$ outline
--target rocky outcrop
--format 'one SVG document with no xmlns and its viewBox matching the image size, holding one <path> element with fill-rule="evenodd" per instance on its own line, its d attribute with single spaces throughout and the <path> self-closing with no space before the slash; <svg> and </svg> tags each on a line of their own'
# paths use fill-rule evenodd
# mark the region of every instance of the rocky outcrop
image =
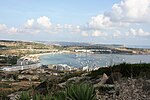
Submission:
<svg viewBox="0 0 150 100">
<path fill-rule="evenodd" d="M 145 83 L 144 81 L 142 89 L 149 95 L 150 95 L 150 79 L 146 80 L 145 79 Z"/>
<path fill-rule="evenodd" d="M 100 81 L 98 78 L 96 81 L 98 80 L 99 82 L 96 84 L 94 84 L 94 87 L 98 87 L 104 84 L 105 84 L 109 77 L 104 73 L 101 79 L 100 77 Z"/>
<path fill-rule="evenodd" d="M 18 100 L 21 94 L 21 90 L 20 92 L 16 92 L 8 95 L 9 100 Z"/>
<path fill-rule="evenodd" d="M 39 76 L 37 75 L 18 75 L 18 80 L 39 80 Z"/>
<path fill-rule="evenodd" d="M 23 74 L 34 74 L 34 71 L 30 69 L 26 70 L 24 70 L 20 73 Z"/>
<path fill-rule="evenodd" d="M 97 99 L 100 100 L 150 100 L 150 84 L 149 80 L 139 79 L 132 79 L 128 78 L 130 79 L 121 79 L 121 80 L 116 82 L 113 84 L 106 84 L 100 85 L 94 88 L 96 88 Z"/>
<path fill-rule="evenodd" d="M 122 75 L 122 74 L 118 72 L 113 72 L 115 73 L 111 73 L 111 74 L 108 79 L 107 78 L 106 84 L 114 84 L 114 82 L 119 81 L 121 79 Z"/>
<path fill-rule="evenodd" d="M 91 83 L 90 78 L 85 76 L 86 77 L 74 77 L 70 78 L 65 82 L 57 84 L 62 88 L 63 88 L 68 84 L 83 83 L 81 82 L 87 83 Z"/>
</svg>

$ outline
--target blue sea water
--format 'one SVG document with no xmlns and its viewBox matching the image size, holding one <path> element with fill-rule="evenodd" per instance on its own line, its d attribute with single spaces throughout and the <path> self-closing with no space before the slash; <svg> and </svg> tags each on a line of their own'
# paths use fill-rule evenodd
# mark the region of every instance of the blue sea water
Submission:
<svg viewBox="0 0 150 100">
<path fill-rule="evenodd" d="M 125 62 L 128 63 L 150 63 L 150 55 L 130 55 L 114 54 L 88 54 L 82 53 L 80 54 L 52 54 L 44 55 L 39 58 L 41 59 L 40 62 L 42 64 L 47 64 L 45 65 L 52 64 L 66 64 L 70 66 L 76 67 L 93 66 L 105 66 L 117 64 Z"/>
<path fill-rule="evenodd" d="M 150 45 L 127 45 L 128 48 L 139 48 L 150 49 Z"/>
</svg>

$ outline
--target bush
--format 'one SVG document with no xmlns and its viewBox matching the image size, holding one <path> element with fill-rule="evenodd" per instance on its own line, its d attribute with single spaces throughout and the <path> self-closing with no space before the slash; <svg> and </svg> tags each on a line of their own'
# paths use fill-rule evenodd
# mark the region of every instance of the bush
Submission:
<svg viewBox="0 0 150 100">
<path fill-rule="evenodd" d="M 147 78 L 150 74 L 148 74 L 150 70 L 150 64 L 128 64 L 124 63 L 119 65 L 115 65 L 112 67 L 112 71 L 115 72 L 120 72 L 121 73 L 123 77 L 132 77 L 130 76 L 135 77 L 142 77 L 140 75 L 144 73 L 146 76 Z"/>
<path fill-rule="evenodd" d="M 29 92 L 25 91 L 23 91 L 20 96 L 19 100 L 30 100 L 30 97 Z"/>
<path fill-rule="evenodd" d="M 91 85 L 85 84 L 79 84 L 73 85 L 74 84 L 70 85 L 67 87 L 62 91 L 60 91 L 58 92 L 53 95 L 49 94 L 45 95 L 39 94 L 30 95 L 30 93 L 26 91 L 27 92 L 22 92 L 21 96 L 20 96 L 19 100 L 30 100 L 32 97 L 32 100 L 96 100 L 96 94 L 94 89 Z"/>
<path fill-rule="evenodd" d="M 61 83 L 66 81 L 70 78 L 76 77 L 80 77 L 83 73 L 84 72 L 76 72 L 74 73 L 70 73 L 64 76 L 60 82 Z"/>
<path fill-rule="evenodd" d="M 78 84 L 80 85 L 76 84 L 78 85 L 71 85 L 65 89 L 66 95 L 68 100 L 96 100 L 96 94 L 94 89 L 91 85 L 85 84 Z"/>
<path fill-rule="evenodd" d="M 11 84 L 10 86 L 9 83 L 1 83 L 0 86 L 0 88 L 11 88 Z"/>
<path fill-rule="evenodd" d="M 103 75 L 104 73 L 108 75 L 112 74 L 111 73 L 111 68 L 109 67 L 103 67 L 101 68 L 97 69 L 99 70 L 91 71 L 90 75 L 89 73 L 88 76 L 92 77 L 90 78 L 95 78 L 100 75 Z"/>
<path fill-rule="evenodd" d="M 7 98 L 8 93 L 4 91 L 1 91 L 0 94 L 0 100 L 9 100 L 8 96 Z"/>
<path fill-rule="evenodd" d="M 60 91 L 56 93 L 55 96 L 54 96 L 50 99 L 55 100 L 68 100 L 67 97 L 66 91 Z M 72 100 L 72 99 L 71 98 L 71 100 Z"/>
<path fill-rule="evenodd" d="M 40 94 L 35 94 L 34 96 L 33 94 L 33 99 L 31 100 L 43 100 L 44 96 Z"/>
<path fill-rule="evenodd" d="M 122 64 L 111 66 L 113 67 L 109 66 L 111 67 L 104 67 L 97 69 L 99 70 L 93 71 L 89 74 L 87 75 L 91 77 L 91 78 L 95 78 L 99 75 L 103 75 L 103 73 L 107 74 L 109 76 L 112 74 L 110 73 L 118 72 L 122 74 L 122 77 L 132 77 L 130 76 L 135 77 L 142 77 L 144 76 L 148 78 L 149 76 L 150 78 L 150 72 L 149 74 L 150 70 L 150 64 L 130 64 L 122 63 Z"/>
</svg>

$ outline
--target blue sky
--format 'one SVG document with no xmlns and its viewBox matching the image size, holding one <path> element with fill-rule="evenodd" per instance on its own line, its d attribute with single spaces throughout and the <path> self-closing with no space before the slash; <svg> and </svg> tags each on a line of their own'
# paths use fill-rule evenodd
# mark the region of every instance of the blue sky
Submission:
<svg viewBox="0 0 150 100">
<path fill-rule="evenodd" d="M 150 0 L 139 0 L 137 3 L 137 0 L 42 0 L 21 0 L 23 1 L 17 0 L 3 0 L 0 4 L 0 39 L 23 40 L 30 40 L 63 41 L 89 42 L 95 43 L 122 44 L 145 45 L 149 45 L 150 41 L 150 31 L 149 27 L 150 23 L 150 14 L 147 13 L 150 11 Z"/>
<path fill-rule="evenodd" d="M 25 0 L 21 1 L 17 0 L 2 0 L 4 1 L 0 3 L 0 13 L 1 11 L 0 19 L 1 17 L 0 22 L 2 23 L 6 23 L 10 25 L 22 24 L 24 22 L 28 19 L 31 18 L 36 18 L 41 16 L 45 16 L 50 17 L 53 21 L 54 23 L 58 23 L 67 24 L 65 23 L 74 24 L 81 24 L 81 25 L 86 22 L 90 17 L 99 14 L 97 13 L 102 13 L 107 9 L 111 9 L 111 6 L 116 2 L 120 0 L 114 0 L 110 2 L 109 1 L 109 0 L 69 0 L 61 0 L 63 1 L 57 0 L 43 0 L 45 1 L 39 0 Z M 16 19 L 17 17 L 17 21 Z"/>
</svg>

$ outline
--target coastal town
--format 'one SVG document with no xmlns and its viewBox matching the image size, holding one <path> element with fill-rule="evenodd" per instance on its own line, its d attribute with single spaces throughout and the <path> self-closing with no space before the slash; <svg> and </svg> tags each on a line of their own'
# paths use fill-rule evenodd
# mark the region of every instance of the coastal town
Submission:
<svg viewBox="0 0 150 100">
<path fill-rule="evenodd" d="M 103 54 L 149 54 L 150 52 L 150 50 L 148 49 L 129 49 L 123 46 L 119 46 L 115 47 L 111 46 L 112 47 L 100 46 L 86 46 L 80 47 L 64 46 L 66 47 L 60 46 L 56 47 L 55 45 L 47 45 L 38 43 L 28 42 L 10 41 L 1 41 L 1 45 L 3 45 L 0 50 L 1 50 L 0 61 L 6 61 L 10 55 L 5 53 L 6 52 L 10 52 L 12 58 L 9 58 L 13 60 L 14 62 L 13 66 L 8 64 L 9 61 L 6 62 L 8 63 L 1 63 L 1 70 L 8 71 L 15 71 L 27 69 L 34 68 L 32 69 L 38 68 L 44 66 L 50 66 L 48 65 L 44 65 L 40 64 L 40 56 L 50 54 L 55 54 L 72 53 L 80 53 Z M 95 68 L 91 68 L 88 66 L 83 66 L 83 68 L 75 68 L 72 66 L 71 66 L 64 64 L 59 64 L 57 65 L 52 65 L 56 67 L 55 69 L 60 70 L 67 70 L 69 71 L 77 69 L 79 70 L 79 69 L 84 71 L 85 70 L 89 70 L 91 71 L 103 66 L 98 66 Z M 21 43 L 23 45 L 29 44 L 25 47 L 23 46 L 21 47 L 20 47 Z M 34 49 L 37 44 L 39 47 L 39 49 Z M 22 55 L 25 51 L 27 53 L 23 55 Z M 14 51 L 13 50 L 14 48 L 18 48 Z M 21 57 L 18 59 L 19 55 Z M 52 68 L 54 68 L 53 66 Z M 28 49 L 29 48 L 31 49 Z M 44 49 L 41 49 L 42 48 Z M 18 53 L 19 52 L 21 53 Z"/>
<path fill-rule="evenodd" d="M 150 21 L 150 0 L 1 0 L 0 5 L 0 100 L 150 100 Z"/>
<path fill-rule="evenodd" d="M 70 66 L 66 64 L 60 64 L 54 65 L 56 64 L 48 65 L 44 65 L 40 64 L 40 59 L 39 57 L 43 55 L 50 54 L 55 54 L 56 52 L 53 52 L 51 53 L 35 54 L 22 57 L 19 59 L 18 59 L 16 64 L 12 66 L 1 67 L 1 70 L 4 71 L 16 71 L 28 69 L 35 69 L 40 68 L 44 67 L 42 68 L 47 68 L 60 71 L 70 71 L 75 70 L 90 71 L 95 70 L 99 68 L 99 67 L 94 68 L 90 68 L 87 66 L 86 66 L 82 68 L 76 68 L 72 66 Z M 60 54 L 65 52 L 63 51 L 61 52 L 57 52 L 57 55 L 58 53 Z"/>
<path fill-rule="evenodd" d="M 127 48 L 123 46 L 92 46 L 65 46 L 60 46 L 45 44 L 38 43 L 34 42 L 12 41 L 2 41 L 1 44 L 2 44 L 0 49 L 1 53 L 0 58 L 0 83 L 2 87 L 0 87 L 0 90 L 2 90 L 1 94 L 1 98 L 8 98 L 11 100 L 17 100 L 18 96 L 23 92 L 19 90 L 27 91 L 29 88 L 36 87 L 34 91 L 36 91 L 39 93 L 46 93 L 47 95 L 46 89 L 49 82 L 54 84 L 59 88 L 63 88 L 67 86 L 67 84 L 71 84 L 75 83 L 77 84 L 81 82 L 89 83 L 93 85 L 97 92 L 97 98 L 105 98 L 104 100 L 108 99 L 106 98 L 111 98 L 111 100 L 115 98 L 121 98 L 116 95 L 117 91 L 120 91 L 121 95 L 123 95 L 126 93 L 125 91 L 130 91 L 130 82 L 134 82 L 133 81 L 132 79 L 127 79 L 127 82 L 125 82 L 120 78 L 124 75 L 121 71 L 123 71 L 119 69 L 113 65 L 112 66 L 116 71 L 120 71 L 121 72 L 112 72 L 112 69 L 110 69 L 110 65 L 104 66 L 92 66 L 92 67 L 87 64 L 81 67 L 76 67 L 65 64 L 41 64 L 41 59 L 40 57 L 45 55 L 72 54 L 78 54 L 76 55 L 85 54 L 85 55 L 92 54 L 99 54 L 97 55 L 103 54 L 107 54 L 140 55 L 138 54 L 143 55 L 147 54 L 148 55 L 150 51 L 150 49 L 145 49 Z M 113 83 L 112 78 L 113 78 L 117 81 L 122 80 L 121 84 L 125 83 L 125 84 L 129 85 L 128 89 L 124 91 L 125 92 L 121 92 L 122 90 L 115 89 L 120 86 Z M 149 84 L 149 75 L 149 64 L 146 65 L 142 64 L 138 66 L 148 66 L 148 67 L 144 67 L 148 70 L 147 71 L 140 69 L 140 74 L 137 75 L 140 76 L 144 74 L 146 78 L 147 76 L 146 82 L 147 80 L 146 84 Z M 125 65 L 118 65 L 119 67 L 126 66 L 127 69 L 128 68 L 129 64 Z M 142 92 L 145 97 L 148 98 L 148 94 L 145 93 L 147 92 Z M 55 92 L 52 90 L 56 88 L 57 87 L 52 87 L 50 92 Z M 107 91 L 105 91 L 101 88 L 105 88 L 110 89 Z M 141 88 L 137 88 L 137 92 L 138 90 L 141 94 Z M 143 79 L 140 84 L 145 84 Z M 131 66 L 136 66 L 138 65 L 134 64 Z M 136 86 L 139 84 L 133 84 Z M 147 88 L 150 85 L 146 85 Z M 144 97 L 140 97 L 140 98 L 144 98 Z M 136 92 L 135 95 L 137 95 Z M 99 90 L 100 87 L 101 89 Z"/>
</svg>

